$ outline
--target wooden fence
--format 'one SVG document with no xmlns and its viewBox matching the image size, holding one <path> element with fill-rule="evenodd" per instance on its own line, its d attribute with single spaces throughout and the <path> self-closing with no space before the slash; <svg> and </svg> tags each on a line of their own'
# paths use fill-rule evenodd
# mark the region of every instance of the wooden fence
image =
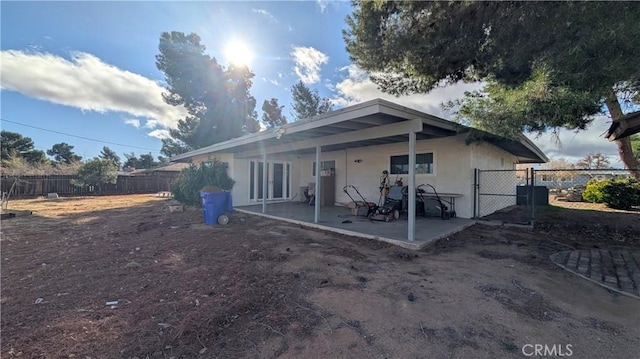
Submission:
<svg viewBox="0 0 640 359">
<path fill-rule="evenodd" d="M 69 175 L 36 175 L 13 177 L 15 176 L 0 176 L 2 194 L 8 193 L 15 181 L 16 182 L 11 195 L 12 199 L 23 198 L 30 198 L 42 196 L 47 196 L 48 193 L 56 193 L 62 196 L 72 196 L 95 195 L 149 193 L 166 191 L 170 191 L 171 185 L 175 181 L 179 174 L 158 174 L 139 176 L 118 176 L 116 183 L 103 185 L 99 189 L 93 186 L 79 187 L 73 185 L 71 181 L 77 176 Z"/>
</svg>

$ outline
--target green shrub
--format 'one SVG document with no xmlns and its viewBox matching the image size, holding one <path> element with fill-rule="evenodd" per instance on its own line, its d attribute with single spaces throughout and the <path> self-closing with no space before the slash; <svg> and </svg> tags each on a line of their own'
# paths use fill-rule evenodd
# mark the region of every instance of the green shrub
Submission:
<svg viewBox="0 0 640 359">
<path fill-rule="evenodd" d="M 640 181 L 633 178 L 625 179 L 614 179 L 598 181 L 589 181 L 583 194 L 583 198 L 588 201 L 598 203 L 605 203 L 608 207 L 627 210 L 632 208 L 632 206 L 640 206 Z"/>
<path fill-rule="evenodd" d="M 584 200 L 589 202 L 596 203 L 603 203 L 604 199 L 603 195 L 604 195 L 603 189 L 608 181 L 609 180 L 589 180 L 586 185 L 585 189 L 582 195 Z"/>
<path fill-rule="evenodd" d="M 198 165 L 193 165 L 181 171 L 180 175 L 172 186 L 171 190 L 176 200 L 187 205 L 197 205 L 201 204 L 200 191 L 204 186 L 216 186 L 225 190 L 231 190 L 236 182 L 229 177 L 227 172 L 228 168 L 228 163 L 214 159 L 207 162 L 203 162 Z"/>
</svg>

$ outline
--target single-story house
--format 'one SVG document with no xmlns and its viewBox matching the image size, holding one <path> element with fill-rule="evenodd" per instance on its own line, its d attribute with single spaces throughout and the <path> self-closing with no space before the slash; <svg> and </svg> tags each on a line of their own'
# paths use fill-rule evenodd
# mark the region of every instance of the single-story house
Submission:
<svg viewBox="0 0 640 359">
<path fill-rule="evenodd" d="M 279 127 L 233 139 L 172 157 L 171 162 L 199 162 L 216 158 L 229 164 L 229 174 L 236 182 L 232 192 L 234 206 L 262 204 L 264 212 L 268 203 L 304 197 L 303 190 L 311 185 L 319 201 L 315 201 L 315 222 L 319 221 L 320 205 L 345 205 L 351 201 L 342 188 L 347 185 L 355 185 L 369 201 L 378 202 L 380 194 L 380 177 L 385 169 L 392 184 L 400 177 L 409 190 L 409 198 L 414 198 L 416 185 L 431 184 L 440 192 L 454 195 L 457 217 L 472 218 L 474 214 L 474 169 L 513 170 L 519 163 L 543 163 L 549 161 L 543 152 L 523 135 L 518 141 L 500 137 L 381 99 L 375 99 Z M 412 240 L 415 216 L 408 215 L 408 239 Z M 409 200 L 409 213 L 415 214 L 415 202 Z M 495 186 L 512 186 L 515 193 L 515 183 L 494 183 Z"/>
</svg>

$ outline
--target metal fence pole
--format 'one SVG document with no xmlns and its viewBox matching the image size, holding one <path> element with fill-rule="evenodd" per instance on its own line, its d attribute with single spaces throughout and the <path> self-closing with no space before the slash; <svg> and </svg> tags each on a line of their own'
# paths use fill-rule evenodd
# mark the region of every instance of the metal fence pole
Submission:
<svg viewBox="0 0 640 359">
<path fill-rule="evenodd" d="M 478 193 L 477 189 L 478 169 L 474 167 L 474 173 L 473 192 L 473 218 L 477 218 Z"/>
<path fill-rule="evenodd" d="M 534 226 L 535 216 L 535 170 L 532 166 L 531 171 L 531 189 L 532 193 L 531 200 L 531 225 Z"/>
</svg>

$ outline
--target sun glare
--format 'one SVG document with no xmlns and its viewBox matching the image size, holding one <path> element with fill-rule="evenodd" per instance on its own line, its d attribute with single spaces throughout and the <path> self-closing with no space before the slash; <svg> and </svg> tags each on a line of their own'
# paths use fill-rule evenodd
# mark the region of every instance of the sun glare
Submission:
<svg viewBox="0 0 640 359">
<path fill-rule="evenodd" d="M 242 42 L 237 40 L 234 40 L 227 44 L 225 51 L 225 56 L 228 62 L 237 65 L 248 65 L 253 58 L 253 54 L 249 48 Z"/>
</svg>

